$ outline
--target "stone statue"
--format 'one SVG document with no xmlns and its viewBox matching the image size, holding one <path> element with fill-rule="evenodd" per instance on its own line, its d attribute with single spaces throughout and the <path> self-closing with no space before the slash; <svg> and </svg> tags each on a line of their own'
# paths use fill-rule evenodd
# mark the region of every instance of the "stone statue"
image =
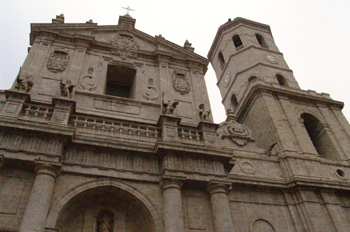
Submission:
<svg viewBox="0 0 350 232">
<path fill-rule="evenodd" d="M 165 94 L 163 91 L 162 96 L 162 113 L 165 115 L 172 115 L 174 111 L 176 108 L 176 106 L 180 103 L 176 101 L 177 102 L 173 102 L 169 100 L 168 99 L 168 103 L 165 103 L 164 100 L 164 94 Z"/>
<path fill-rule="evenodd" d="M 209 116 L 211 112 L 209 108 L 208 110 L 206 109 L 204 104 L 200 104 L 199 107 L 199 112 L 200 120 L 203 121 L 210 121 Z"/>
<path fill-rule="evenodd" d="M 110 232 L 111 225 L 111 221 L 107 214 L 104 215 L 104 216 L 99 219 L 99 232 Z"/>
<path fill-rule="evenodd" d="M 26 93 L 30 91 L 33 85 L 33 79 L 31 74 L 26 74 L 25 77 L 21 76 L 21 68 L 17 77 L 17 82 L 15 88 L 21 91 L 27 92 Z"/>
<path fill-rule="evenodd" d="M 76 86 L 72 85 L 70 80 L 67 80 L 66 84 L 65 82 L 64 84 L 62 80 L 61 81 L 60 85 L 61 91 L 61 95 L 70 99 L 71 97 L 72 92 L 74 87 Z"/>
</svg>

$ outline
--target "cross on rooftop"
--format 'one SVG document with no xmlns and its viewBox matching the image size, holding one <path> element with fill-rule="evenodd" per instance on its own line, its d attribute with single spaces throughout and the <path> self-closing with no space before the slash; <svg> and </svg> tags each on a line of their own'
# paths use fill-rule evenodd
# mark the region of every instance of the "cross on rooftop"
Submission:
<svg viewBox="0 0 350 232">
<path fill-rule="evenodd" d="M 130 17 L 129 11 L 135 11 L 135 10 L 130 8 L 130 6 L 126 6 L 128 7 L 122 7 L 122 8 L 127 10 L 127 15 L 129 15 Z"/>
</svg>

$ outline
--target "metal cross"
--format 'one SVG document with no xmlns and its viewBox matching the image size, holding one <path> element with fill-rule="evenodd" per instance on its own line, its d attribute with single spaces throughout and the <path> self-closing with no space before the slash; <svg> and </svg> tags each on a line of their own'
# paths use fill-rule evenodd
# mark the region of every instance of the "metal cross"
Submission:
<svg viewBox="0 0 350 232">
<path fill-rule="evenodd" d="M 128 7 L 122 7 L 122 8 L 127 10 L 127 15 L 129 15 L 130 17 L 129 11 L 135 11 L 135 10 L 130 8 L 130 6 L 126 6 Z"/>
</svg>

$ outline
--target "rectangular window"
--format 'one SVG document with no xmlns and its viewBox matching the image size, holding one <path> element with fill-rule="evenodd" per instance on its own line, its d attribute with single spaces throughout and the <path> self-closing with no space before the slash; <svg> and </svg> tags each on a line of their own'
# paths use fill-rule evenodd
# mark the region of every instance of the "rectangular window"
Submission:
<svg viewBox="0 0 350 232">
<path fill-rule="evenodd" d="M 107 74 L 106 92 L 105 90 L 106 95 L 108 95 L 126 98 L 133 98 L 132 87 L 136 74 L 136 70 L 132 68 L 122 66 L 114 65 L 108 65 Z"/>
</svg>

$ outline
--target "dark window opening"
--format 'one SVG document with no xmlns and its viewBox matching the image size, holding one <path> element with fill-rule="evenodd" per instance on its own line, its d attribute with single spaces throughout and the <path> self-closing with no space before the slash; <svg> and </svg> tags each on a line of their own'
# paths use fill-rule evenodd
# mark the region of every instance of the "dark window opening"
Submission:
<svg viewBox="0 0 350 232">
<path fill-rule="evenodd" d="M 221 51 L 220 50 L 218 57 L 218 58 L 220 65 L 221 69 L 223 70 L 225 66 L 225 60 Z"/>
<path fill-rule="evenodd" d="M 262 48 L 264 48 L 269 49 L 269 48 L 264 38 L 264 37 L 259 34 L 255 34 L 257 39 L 257 40 Z"/>
<path fill-rule="evenodd" d="M 136 70 L 132 68 L 114 65 L 109 65 L 108 68 L 107 72 L 107 76 L 106 91 L 105 90 L 106 95 L 116 96 L 126 98 L 132 98 L 132 92 L 134 79 L 136 74 Z"/>
<path fill-rule="evenodd" d="M 235 112 L 236 109 L 238 105 L 238 101 L 235 94 L 233 94 L 231 98 L 231 107 L 233 112 Z"/>
<path fill-rule="evenodd" d="M 332 159 L 337 159 L 337 153 L 335 148 L 328 134 L 329 132 L 326 131 L 323 125 L 316 117 L 312 115 L 307 113 L 303 113 L 301 116 L 302 120 L 303 118 L 303 123 L 308 134 L 317 152 L 320 156 L 326 157 Z"/>
<path fill-rule="evenodd" d="M 276 77 L 279 84 L 283 86 L 288 86 L 288 84 L 285 78 L 281 75 L 277 74 Z"/>
<path fill-rule="evenodd" d="M 250 78 L 249 76 L 248 82 L 251 82 L 257 79 L 257 77 L 255 76 L 251 76 Z"/>
<path fill-rule="evenodd" d="M 239 36 L 240 35 L 237 35 L 233 36 L 233 42 L 235 46 L 237 51 L 238 51 L 244 48 L 243 44 Z"/>
</svg>

